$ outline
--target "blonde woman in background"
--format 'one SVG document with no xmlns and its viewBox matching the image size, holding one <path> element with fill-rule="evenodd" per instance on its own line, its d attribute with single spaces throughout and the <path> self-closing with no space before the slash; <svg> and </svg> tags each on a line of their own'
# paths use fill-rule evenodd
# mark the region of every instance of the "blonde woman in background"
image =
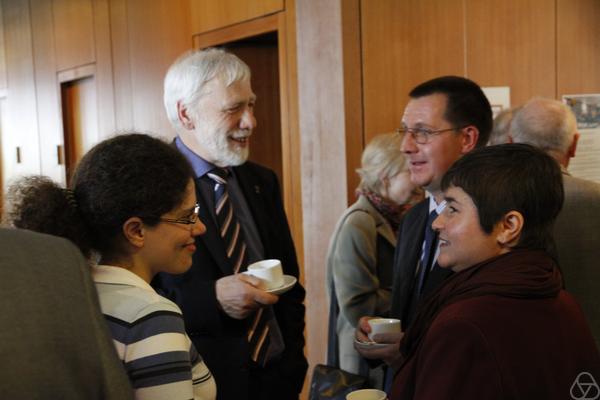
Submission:
<svg viewBox="0 0 600 400">
<path fill-rule="evenodd" d="M 357 171 L 361 179 L 357 192 L 358 200 L 347 209 L 338 222 L 330 243 L 327 259 L 327 288 L 331 302 L 329 334 L 328 364 L 350 372 L 368 377 L 371 385 L 380 387 L 382 375 L 370 369 L 354 348 L 354 334 L 359 318 L 364 315 L 385 315 L 390 309 L 393 258 L 396 244 L 396 231 L 401 218 L 410 207 L 423 198 L 423 191 L 411 184 L 405 156 L 400 149 L 401 137 L 396 134 L 383 134 L 375 137 L 363 151 L 360 167 Z"/>
</svg>

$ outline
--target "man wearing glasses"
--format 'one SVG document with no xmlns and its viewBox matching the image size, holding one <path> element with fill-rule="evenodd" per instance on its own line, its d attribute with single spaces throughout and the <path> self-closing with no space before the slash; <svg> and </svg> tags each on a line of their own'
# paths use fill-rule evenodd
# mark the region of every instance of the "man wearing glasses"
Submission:
<svg viewBox="0 0 600 400">
<path fill-rule="evenodd" d="M 393 287 L 391 317 L 401 319 L 403 333 L 407 329 L 420 302 L 450 275 L 451 271 L 440 268 L 436 263 L 438 250 L 437 236 L 430 224 L 445 207 L 440 186 L 442 178 L 454 161 L 475 148 L 486 145 L 492 126 L 492 114 L 489 102 L 477 84 L 465 78 L 453 76 L 446 76 L 430 80 L 417 86 L 409 94 L 410 100 L 405 109 L 399 134 L 403 135 L 402 151 L 407 155 L 412 182 L 424 188 L 430 196 L 409 210 L 399 227 L 398 240 L 394 261 L 394 283 Z M 390 345 L 371 348 L 362 347 L 356 349 L 366 358 L 383 360 L 393 366 L 398 359 L 398 344 L 403 334 L 390 334 L 375 340 Z M 369 341 L 367 334 L 370 330 L 367 320 L 373 317 L 362 317 L 356 332 L 358 341 Z"/>
</svg>

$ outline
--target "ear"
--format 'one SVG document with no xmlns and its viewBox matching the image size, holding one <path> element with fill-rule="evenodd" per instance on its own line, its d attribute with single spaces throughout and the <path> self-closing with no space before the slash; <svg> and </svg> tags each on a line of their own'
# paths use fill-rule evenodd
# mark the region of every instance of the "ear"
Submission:
<svg viewBox="0 0 600 400">
<path fill-rule="evenodd" d="M 177 106 L 178 118 L 181 123 L 183 127 L 189 130 L 194 130 L 195 126 L 194 122 L 190 116 L 187 109 L 181 102 L 182 101 L 178 101 Z"/>
<path fill-rule="evenodd" d="M 479 132 L 477 128 L 473 124 L 461 129 L 462 138 L 462 142 L 461 147 L 462 154 L 466 154 L 475 148 L 477 144 L 479 137 Z"/>
<path fill-rule="evenodd" d="M 575 157 L 578 141 L 580 137 L 580 134 L 577 132 L 575 132 L 572 142 L 569 147 L 567 152 L 567 156 L 568 158 L 572 158 Z"/>
<path fill-rule="evenodd" d="M 145 238 L 145 234 L 144 225 L 143 221 L 138 217 L 132 217 L 126 220 L 122 226 L 122 232 L 129 244 L 135 247 L 139 248 L 143 247 Z"/>
<path fill-rule="evenodd" d="M 524 220 L 523 216 L 520 212 L 513 210 L 507 212 L 498 224 L 498 231 L 496 238 L 501 247 L 513 247 L 517 245 L 524 225 Z"/>
</svg>

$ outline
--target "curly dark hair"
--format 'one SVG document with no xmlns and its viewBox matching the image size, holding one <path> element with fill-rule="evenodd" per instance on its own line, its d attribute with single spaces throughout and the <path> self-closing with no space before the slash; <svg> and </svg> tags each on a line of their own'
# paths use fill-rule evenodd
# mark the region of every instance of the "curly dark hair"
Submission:
<svg viewBox="0 0 600 400">
<path fill-rule="evenodd" d="M 72 240 L 89 259 L 94 251 L 104 255 L 122 254 L 124 240 L 121 229 L 124 222 L 134 216 L 140 217 L 147 224 L 152 226 L 158 223 L 160 216 L 181 204 L 188 184 L 193 177 L 193 172 L 187 160 L 173 147 L 161 140 L 144 134 L 131 133 L 114 137 L 97 144 L 82 159 L 76 169 L 70 189 L 63 189 L 46 177 L 28 177 L 12 186 L 9 192 L 9 201 L 12 205 L 7 217 L 15 227 L 61 236 Z"/>
</svg>

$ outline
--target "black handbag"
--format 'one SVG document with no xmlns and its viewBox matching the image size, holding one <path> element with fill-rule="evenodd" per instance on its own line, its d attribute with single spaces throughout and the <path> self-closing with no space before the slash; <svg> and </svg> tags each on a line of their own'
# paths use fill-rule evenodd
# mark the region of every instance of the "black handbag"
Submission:
<svg viewBox="0 0 600 400">
<path fill-rule="evenodd" d="M 328 344 L 327 365 L 318 364 L 314 368 L 310 387 L 309 400 L 345 400 L 347 394 L 358 389 L 367 388 L 368 382 L 366 377 L 348 372 L 339 368 L 338 340 L 335 328 L 338 313 L 339 309 L 335 295 L 335 289 L 332 281 L 330 309 L 329 317 Z"/>
<path fill-rule="evenodd" d="M 335 367 L 318 364 L 314 368 L 310 387 L 309 400 L 345 400 L 347 394 L 353 391 L 365 388 L 367 387 L 367 378 L 362 376 L 350 373 Z"/>
</svg>

